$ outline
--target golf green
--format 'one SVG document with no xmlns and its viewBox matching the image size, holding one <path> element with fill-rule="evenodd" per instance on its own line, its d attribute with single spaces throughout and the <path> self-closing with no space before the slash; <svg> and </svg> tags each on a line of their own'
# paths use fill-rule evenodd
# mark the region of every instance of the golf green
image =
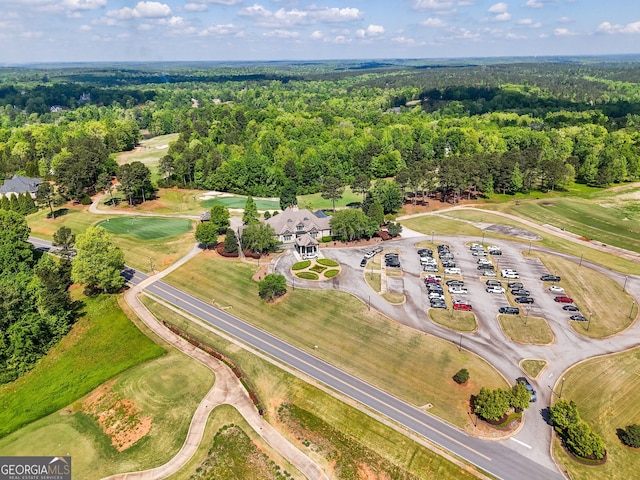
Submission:
<svg viewBox="0 0 640 480">
<path fill-rule="evenodd" d="M 173 219 L 149 217 L 119 217 L 101 221 L 98 225 L 115 234 L 122 234 L 135 236 L 143 240 L 150 240 L 167 238 L 176 236 L 188 232 L 191 228 L 191 221 L 187 219 Z"/>
<path fill-rule="evenodd" d="M 233 196 L 231 197 L 222 197 L 206 200 L 202 202 L 202 206 L 206 208 L 210 208 L 214 205 L 223 205 L 228 208 L 239 209 L 244 209 L 246 202 L 246 197 L 240 196 Z M 280 206 L 279 201 L 268 200 L 254 199 L 258 210 L 280 210 Z"/>
</svg>

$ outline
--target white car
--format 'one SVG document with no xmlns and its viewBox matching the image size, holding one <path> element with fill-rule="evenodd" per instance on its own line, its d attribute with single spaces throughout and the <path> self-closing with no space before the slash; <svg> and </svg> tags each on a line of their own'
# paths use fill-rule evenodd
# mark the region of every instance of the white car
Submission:
<svg viewBox="0 0 640 480">
<path fill-rule="evenodd" d="M 374 254 L 377 252 L 371 251 L 368 252 L 364 254 L 364 258 L 369 259 L 376 255 Z"/>
<path fill-rule="evenodd" d="M 467 294 L 468 292 L 469 291 L 465 288 L 457 286 L 452 286 L 448 288 L 448 292 L 451 294 Z"/>
<path fill-rule="evenodd" d="M 488 270 L 483 273 L 483 276 L 488 277 L 496 277 L 496 273 L 494 271 Z"/>
<path fill-rule="evenodd" d="M 428 296 L 429 299 L 439 299 L 443 300 L 445 299 L 444 295 L 439 294 L 434 292 L 435 293 L 430 293 Z"/>
<path fill-rule="evenodd" d="M 450 275 L 460 275 L 461 273 L 461 269 L 456 267 L 451 267 L 453 268 L 446 268 L 444 269 L 444 273 Z"/>
<path fill-rule="evenodd" d="M 503 278 L 510 279 L 518 279 L 520 278 L 518 273 L 516 272 L 508 272 L 510 273 L 502 274 Z"/>
<path fill-rule="evenodd" d="M 549 291 L 555 293 L 564 293 L 565 291 L 563 287 L 557 286 L 554 285 L 549 287 Z"/>
<path fill-rule="evenodd" d="M 495 286 L 488 286 L 485 290 L 489 293 L 494 293 L 503 294 L 505 293 L 505 289 L 503 287 Z"/>
<path fill-rule="evenodd" d="M 481 265 L 483 264 L 487 265 L 491 264 L 491 262 L 485 258 L 479 258 L 477 262 L 477 264 Z"/>
</svg>

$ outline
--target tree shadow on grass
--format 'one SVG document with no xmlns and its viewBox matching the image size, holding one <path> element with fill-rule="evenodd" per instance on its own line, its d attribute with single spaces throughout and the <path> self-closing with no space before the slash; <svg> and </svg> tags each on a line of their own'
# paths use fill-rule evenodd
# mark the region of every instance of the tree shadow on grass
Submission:
<svg viewBox="0 0 640 480">
<path fill-rule="evenodd" d="M 54 210 L 53 215 L 50 213 L 47 214 L 47 218 L 56 218 L 67 215 L 69 213 L 69 209 L 65 208 L 61 208 L 61 209 Z"/>
</svg>

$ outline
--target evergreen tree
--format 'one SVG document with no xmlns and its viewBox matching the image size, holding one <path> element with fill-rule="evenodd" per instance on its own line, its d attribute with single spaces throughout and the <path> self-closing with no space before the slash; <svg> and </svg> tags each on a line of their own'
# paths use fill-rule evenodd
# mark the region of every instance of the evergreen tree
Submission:
<svg viewBox="0 0 640 480">
<path fill-rule="evenodd" d="M 27 210 L 28 208 L 26 204 L 26 200 L 25 197 L 26 193 L 25 192 L 18 194 L 18 198 L 19 212 L 24 215 L 28 214 Z"/>
<path fill-rule="evenodd" d="M 21 211 L 18 197 L 15 195 L 11 195 L 10 200 L 10 210 L 14 212 L 21 213 Z"/>
<path fill-rule="evenodd" d="M 523 176 L 520 170 L 519 162 L 515 162 L 510 179 L 510 190 L 513 194 L 521 191 L 523 187 Z"/>
<path fill-rule="evenodd" d="M 367 216 L 373 220 L 379 225 L 382 225 L 384 222 L 384 212 L 383 207 L 380 202 L 376 199 L 369 205 L 367 212 Z"/>
<path fill-rule="evenodd" d="M 36 206 L 33 197 L 28 192 L 25 196 L 26 214 L 29 214 L 34 213 L 38 210 Z"/>
<path fill-rule="evenodd" d="M 217 204 L 213 205 L 210 211 L 210 221 L 214 226 L 219 234 L 223 233 L 229 228 L 230 224 L 230 215 L 229 210 L 226 206 Z"/>
<path fill-rule="evenodd" d="M 252 196 L 248 196 L 245 205 L 242 220 L 244 225 L 248 225 L 256 223 L 259 221 L 259 215 L 256 204 L 253 199 Z"/>
<path fill-rule="evenodd" d="M 10 204 L 9 198 L 5 195 L 1 195 L 3 196 L 0 199 L 0 210 L 3 210 L 8 211 L 11 209 Z"/>
<path fill-rule="evenodd" d="M 233 230 L 229 228 L 226 232 L 224 243 L 224 251 L 227 253 L 238 253 L 238 243 L 237 238 Z"/>
</svg>

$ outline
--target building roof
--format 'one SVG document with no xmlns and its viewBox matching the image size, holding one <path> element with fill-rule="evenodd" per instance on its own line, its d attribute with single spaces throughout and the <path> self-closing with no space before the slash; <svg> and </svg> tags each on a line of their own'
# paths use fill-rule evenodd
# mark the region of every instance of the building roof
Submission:
<svg viewBox="0 0 640 480">
<path fill-rule="evenodd" d="M 210 221 L 210 211 L 205 211 L 200 215 L 200 219 L 202 222 L 209 221 Z"/>
<path fill-rule="evenodd" d="M 291 235 L 297 232 L 318 232 L 322 230 L 330 230 L 330 217 L 320 218 L 310 211 L 305 209 L 288 208 L 282 212 L 266 220 L 265 223 L 269 224 L 274 230 L 277 235 Z M 298 226 L 302 227 L 300 230 Z"/>
<path fill-rule="evenodd" d="M 29 193 L 36 194 L 37 188 L 43 181 L 39 178 L 33 178 L 17 175 L 15 175 L 10 179 L 5 180 L 3 185 L 0 188 L 0 194 L 14 193 L 19 194 L 27 192 Z"/>
<path fill-rule="evenodd" d="M 320 243 L 309 234 L 305 234 L 298 237 L 294 240 L 297 246 L 303 246 L 305 247 L 310 246 L 317 245 Z"/>
</svg>

